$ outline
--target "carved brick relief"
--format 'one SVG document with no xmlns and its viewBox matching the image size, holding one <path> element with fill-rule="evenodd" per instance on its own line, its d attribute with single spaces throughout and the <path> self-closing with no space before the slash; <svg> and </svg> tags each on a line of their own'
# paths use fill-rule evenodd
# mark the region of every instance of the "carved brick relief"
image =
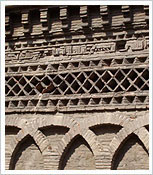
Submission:
<svg viewBox="0 0 153 175">
<path fill-rule="evenodd" d="M 149 53 L 149 6 L 143 6 L 122 5 L 112 6 L 103 5 L 97 6 L 66 6 L 29 6 L 17 8 L 15 7 L 6 7 L 5 27 L 6 25 L 5 52 L 5 101 L 6 123 L 6 169 L 38 170 L 77 169 L 83 170 L 92 169 L 104 169 L 149 169 Z"/>
</svg>

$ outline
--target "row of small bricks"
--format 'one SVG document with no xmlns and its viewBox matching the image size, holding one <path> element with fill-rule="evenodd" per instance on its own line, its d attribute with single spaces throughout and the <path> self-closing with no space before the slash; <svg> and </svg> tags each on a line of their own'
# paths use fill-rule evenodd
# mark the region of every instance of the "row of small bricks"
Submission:
<svg viewBox="0 0 153 175">
<path fill-rule="evenodd" d="M 12 38 L 15 40 L 10 39 L 6 37 L 6 41 L 5 46 L 6 52 L 9 51 L 15 50 L 16 51 L 23 49 L 34 49 L 34 48 L 39 50 L 41 46 L 42 50 L 43 49 L 56 45 L 58 47 L 72 43 L 73 44 L 87 44 L 87 43 L 91 44 L 95 44 L 98 42 L 119 42 L 125 40 L 123 41 L 128 41 L 129 39 L 130 38 L 135 40 L 136 38 L 142 39 L 146 38 L 148 41 L 149 36 L 149 32 L 148 27 L 144 27 L 144 30 L 142 30 L 142 24 L 141 27 L 134 30 L 133 32 L 133 29 L 128 29 L 121 31 L 118 32 L 118 31 L 112 33 L 108 33 L 107 30 L 99 33 L 93 33 L 91 37 L 91 35 L 87 35 L 85 36 L 84 34 L 74 35 L 73 33 L 72 37 L 66 35 L 64 36 L 61 35 L 60 37 L 55 35 L 49 36 L 49 35 L 45 37 L 45 39 L 36 38 L 39 40 L 35 40 L 34 38 L 29 38 L 29 40 L 28 41 L 24 40 L 19 40 L 19 36 L 18 38 Z"/>
<path fill-rule="evenodd" d="M 128 65 L 126 66 L 133 64 L 138 65 L 144 63 L 146 63 L 146 65 L 149 61 L 148 55 L 143 54 L 143 55 L 136 56 L 132 56 L 125 58 L 114 58 L 98 59 L 82 61 L 66 61 L 58 63 L 47 63 L 49 64 L 40 63 L 39 65 L 34 63 L 34 64 L 29 65 L 15 66 L 11 66 L 6 65 L 5 72 L 8 73 L 15 72 L 15 73 L 19 72 L 42 71 L 56 71 L 72 69 L 89 68 L 109 66 Z"/>
<path fill-rule="evenodd" d="M 146 95 L 132 96 L 133 95 L 127 96 L 112 97 L 98 98 L 79 98 L 80 97 L 72 99 L 73 97 L 70 99 L 59 99 L 49 100 L 51 99 L 45 100 L 34 99 L 32 100 L 17 100 L 7 101 L 6 99 L 6 107 L 8 108 L 12 108 L 16 107 L 18 108 L 29 107 L 33 107 L 37 106 L 37 107 L 41 106 L 50 107 L 55 107 L 62 106 L 71 107 L 75 106 L 78 107 L 83 105 L 84 106 L 88 105 L 86 106 L 99 105 L 97 106 L 106 105 L 126 105 L 130 104 L 134 105 L 143 104 L 147 105 L 149 102 L 149 98 L 146 93 Z"/>
</svg>

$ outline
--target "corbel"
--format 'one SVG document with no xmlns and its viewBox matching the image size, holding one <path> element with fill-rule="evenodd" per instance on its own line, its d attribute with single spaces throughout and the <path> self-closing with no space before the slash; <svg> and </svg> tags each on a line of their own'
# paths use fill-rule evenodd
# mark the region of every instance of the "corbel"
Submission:
<svg viewBox="0 0 153 175">
<path fill-rule="evenodd" d="M 105 28 L 105 26 L 109 26 L 110 22 L 109 21 L 109 9 L 107 5 L 105 6 L 106 5 L 101 5 L 100 8 L 100 13 L 102 20 L 102 24 Z"/>
<path fill-rule="evenodd" d="M 10 35 L 11 33 L 10 19 L 10 15 L 9 14 L 5 16 L 5 32 L 6 36 Z"/>
<path fill-rule="evenodd" d="M 42 8 L 44 9 L 40 9 L 40 21 L 42 24 L 42 31 L 44 32 L 49 30 L 48 23 L 48 8 Z"/>
<path fill-rule="evenodd" d="M 148 24 L 149 22 L 149 6 L 148 5 L 144 5 L 145 18 L 145 20 Z"/>
<path fill-rule="evenodd" d="M 62 22 L 62 28 L 64 31 L 69 29 L 69 25 L 68 16 L 69 18 L 68 11 L 68 7 L 66 6 L 60 6 L 60 19 Z"/>
<path fill-rule="evenodd" d="M 121 8 L 121 10 L 123 14 L 124 19 L 123 22 L 125 25 L 131 23 L 131 17 L 130 6 L 126 5 L 122 5 Z"/>
<path fill-rule="evenodd" d="M 88 6 L 80 6 L 80 17 L 82 21 L 82 25 L 81 23 L 82 28 L 88 28 L 89 26 L 88 12 Z"/>
<path fill-rule="evenodd" d="M 29 17 L 29 10 L 24 10 L 22 13 L 21 22 L 23 26 L 24 30 L 23 32 L 25 33 L 25 34 L 30 32 L 30 28 Z"/>
</svg>

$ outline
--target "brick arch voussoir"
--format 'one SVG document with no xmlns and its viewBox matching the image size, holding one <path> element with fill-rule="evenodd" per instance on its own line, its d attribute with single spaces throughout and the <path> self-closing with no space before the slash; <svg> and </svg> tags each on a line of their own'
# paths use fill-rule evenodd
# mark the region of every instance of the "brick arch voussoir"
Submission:
<svg viewBox="0 0 153 175">
<path fill-rule="evenodd" d="M 83 137 L 90 147 L 94 155 L 95 159 L 95 161 L 98 161 L 99 159 L 99 157 L 102 151 L 102 149 L 98 140 L 97 139 L 96 135 L 90 130 L 86 128 L 82 128 L 81 130 L 79 124 L 77 127 L 73 128 L 70 129 L 68 133 L 66 133 L 58 144 L 58 151 L 60 155 L 60 160 L 61 158 L 61 157 L 70 143 L 71 143 L 74 138 L 79 135 Z M 97 165 L 97 162 L 94 163 Z M 61 163 L 59 160 L 59 164 Z"/>
<path fill-rule="evenodd" d="M 80 132 L 78 132 L 78 126 L 75 127 L 70 129 L 62 138 L 59 142 L 57 146 L 58 150 L 60 156 L 62 156 L 62 155 L 69 144 L 76 136 L 80 134 Z"/>
<path fill-rule="evenodd" d="M 33 138 L 37 145 L 41 151 L 43 155 L 43 152 L 47 149 L 51 150 L 52 148 L 47 137 L 39 130 L 35 130 L 37 131 L 32 135 L 30 134 Z"/>
<path fill-rule="evenodd" d="M 52 126 L 61 126 L 69 128 L 72 128 L 78 125 L 78 122 L 72 118 L 67 116 L 59 115 L 57 115 L 50 118 L 44 117 L 37 118 L 34 122 L 33 120 L 33 122 L 35 126 L 39 129 L 45 127 L 54 125 Z"/>
<path fill-rule="evenodd" d="M 26 119 L 21 119 L 17 116 L 13 116 L 15 117 L 11 116 L 7 117 L 9 116 L 7 116 L 5 120 L 5 126 L 9 126 L 16 127 L 20 129 L 21 129 L 23 125 L 27 122 Z"/>
<path fill-rule="evenodd" d="M 29 134 L 22 131 L 24 130 L 21 129 L 16 136 L 15 136 L 11 139 L 10 146 L 10 153 L 13 154 L 13 153 L 18 146 L 21 141 Z"/>
<path fill-rule="evenodd" d="M 24 119 L 20 120 L 21 121 L 17 123 L 17 121 L 19 121 L 17 117 L 16 119 L 12 117 L 12 122 L 9 121 L 11 120 L 7 120 L 7 125 L 16 126 L 20 126 L 21 129 L 19 133 L 13 138 L 11 142 L 10 153 L 12 155 L 18 146 L 21 141 L 28 135 L 29 135 L 32 137 L 42 153 L 45 162 L 46 156 L 50 155 L 51 156 L 56 154 L 57 158 L 59 155 L 59 150 L 55 148 L 52 148 L 47 138 L 38 128 L 42 128 L 43 127 L 52 125 L 57 126 L 62 126 L 70 128 L 76 128 L 77 125 L 78 127 L 78 123 L 70 117 L 57 116 L 55 117 L 54 117 L 50 120 L 44 117 L 42 118 L 38 118 L 34 120 L 30 120 L 28 121 Z M 45 166 L 48 167 L 48 165 Z M 55 150 L 52 150 L 53 149 Z M 49 155 L 46 155 L 47 154 Z"/>
<path fill-rule="evenodd" d="M 123 124 L 126 119 L 126 117 L 121 115 L 106 114 L 108 115 L 106 116 L 100 116 L 100 115 L 87 118 L 85 121 L 86 126 L 89 128 L 95 126 L 101 125 L 103 124 L 107 124 L 118 125 L 123 127 Z"/>
<path fill-rule="evenodd" d="M 58 144 L 58 151 L 60 155 L 62 155 L 69 144 L 75 137 L 79 135 L 82 136 L 89 145 L 95 156 L 100 154 L 99 153 L 103 150 L 102 149 L 98 140 L 97 139 L 96 135 L 90 130 L 86 128 L 82 128 L 84 129 L 80 130 L 79 124 L 77 127 L 73 128 L 70 129 L 69 132 L 66 133 Z"/>
<path fill-rule="evenodd" d="M 147 150 L 148 152 L 149 150 L 149 134 L 148 130 L 144 127 L 142 127 L 140 128 L 135 131 L 134 130 L 134 134 L 136 134 L 142 142 Z"/>
<path fill-rule="evenodd" d="M 142 129 L 141 128 L 148 125 L 149 123 L 149 117 L 145 116 L 141 116 L 143 117 L 140 117 L 136 119 L 132 122 L 127 122 L 129 123 L 124 124 L 124 126 L 117 134 L 112 140 L 110 144 L 109 143 L 109 148 L 112 155 L 112 159 L 119 148 L 120 146 L 127 137 L 133 133 L 137 135 L 142 142 L 148 151 L 147 141 L 148 143 L 147 139 L 144 143 L 144 138 L 143 140 L 141 136 L 140 138 L 140 134 L 138 134 L 138 131 L 140 131 L 140 129 L 142 134 Z M 147 132 L 145 129 L 145 133 Z M 144 132 L 144 129 L 143 130 Z"/>
<path fill-rule="evenodd" d="M 5 122 L 6 126 L 13 126 L 17 127 L 21 129 L 18 133 L 12 140 L 10 144 L 10 150 L 11 154 L 12 154 L 18 145 L 20 141 L 22 141 L 28 134 L 31 135 L 34 140 L 42 152 L 46 149 L 50 148 L 49 141 L 47 141 L 47 137 L 37 128 L 40 128 L 52 125 L 57 126 L 62 126 L 70 128 L 76 128 L 78 125 L 77 121 L 70 117 L 66 117 L 61 115 L 56 115 L 58 116 L 53 117 L 49 120 L 45 117 L 38 118 L 34 120 L 30 120 L 28 121 L 25 119 L 20 119 L 20 121 L 18 117 L 6 117 L 6 121 Z"/>
<path fill-rule="evenodd" d="M 102 148 L 100 143 L 97 139 L 97 137 L 94 132 L 88 129 L 89 130 L 83 130 L 87 132 L 84 132 L 81 134 L 82 136 L 86 141 L 89 145 L 93 152 L 94 156 L 96 156 L 100 154 L 102 152 L 103 148 Z"/>
<path fill-rule="evenodd" d="M 33 123 L 30 123 L 28 124 L 22 128 L 21 129 L 16 136 L 13 137 L 10 144 L 10 151 L 12 155 L 16 149 L 19 145 L 19 144 L 26 136 L 30 135 L 33 139 L 39 148 L 42 153 L 48 148 L 51 149 L 51 147 L 47 138 L 41 131 L 36 128 L 34 128 Z"/>
<path fill-rule="evenodd" d="M 13 155 L 18 147 L 20 142 L 21 141 L 29 134 L 26 133 L 22 131 L 24 130 L 20 130 L 17 135 L 12 138 L 10 144 L 10 150 L 9 148 L 10 153 L 9 151 L 10 156 L 8 157 L 9 161 L 8 170 L 10 167 L 12 162 L 13 156 Z"/>
<path fill-rule="evenodd" d="M 20 142 L 27 136 L 30 135 L 33 139 L 40 150 L 42 154 L 44 160 L 46 156 L 46 152 L 53 152 L 52 149 L 52 148 L 47 138 L 41 131 L 36 129 L 32 131 L 31 129 L 29 130 L 27 129 L 31 127 L 30 126 L 27 127 L 23 129 L 25 130 L 21 129 L 16 136 L 13 136 L 15 137 L 11 140 L 10 147 L 10 152 L 11 158 L 10 156 L 10 161 L 11 163 L 11 159 L 13 154 L 18 147 Z M 55 150 L 54 148 L 54 153 L 55 151 L 58 156 L 58 154 L 57 150 Z M 44 161 L 45 163 L 45 160 Z"/>
</svg>

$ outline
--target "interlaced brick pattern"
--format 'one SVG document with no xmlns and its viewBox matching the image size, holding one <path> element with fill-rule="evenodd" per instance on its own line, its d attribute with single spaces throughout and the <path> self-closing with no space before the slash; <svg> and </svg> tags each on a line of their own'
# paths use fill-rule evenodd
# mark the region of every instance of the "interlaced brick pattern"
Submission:
<svg viewBox="0 0 153 175">
<path fill-rule="evenodd" d="M 26 75 L 10 77 L 7 77 L 6 93 L 9 96 L 14 96 L 35 95 L 41 93 L 49 93 L 52 95 L 56 95 L 79 94 L 84 94 L 88 93 L 92 94 L 95 93 L 118 92 L 125 91 L 123 92 L 138 91 L 149 90 L 149 73 L 148 68 L 140 68 L 130 69 L 124 68 L 126 69 L 113 69 L 101 70 L 103 69 L 95 70 L 90 70 L 70 72 L 66 72 L 58 74 L 56 72 L 55 74 L 39 75 L 31 76 L 33 75 Z"/>
<path fill-rule="evenodd" d="M 45 75 L 25 75 L 19 76 L 19 75 L 11 77 L 6 77 L 6 92 L 7 96 L 25 96 L 41 94 L 47 93 L 54 96 L 69 95 L 67 96 L 78 94 L 86 94 L 88 97 L 88 94 L 104 94 L 116 92 L 140 92 L 149 90 L 149 75 L 148 68 L 140 68 L 130 69 L 125 68 L 123 69 L 110 69 L 104 70 L 100 69 L 96 70 L 90 70 L 69 72 L 49 74 Z M 122 96 L 120 97 L 116 97 L 116 103 L 122 103 Z M 85 99 L 85 104 L 88 105 L 90 98 Z M 67 99 L 63 105 L 66 106 L 69 104 Z M 144 98 L 140 98 L 140 102 L 146 102 Z M 111 99 L 109 98 L 105 101 L 109 104 Z M 100 99 L 97 98 L 97 105 Z M 133 102 L 132 98 L 129 102 Z"/>
<path fill-rule="evenodd" d="M 6 170 L 88 170 L 93 169 L 106 170 L 145 170 L 149 169 L 149 55 L 149 5 L 136 5 L 95 5 L 89 6 L 85 5 L 69 6 L 65 5 L 61 6 L 44 5 L 40 6 L 6 6 L 5 23 L 6 28 L 5 36 L 5 109 L 6 114 L 5 127 L 5 162 Z"/>
<path fill-rule="evenodd" d="M 148 104 L 149 77 L 148 62 L 148 50 L 149 42 L 146 30 L 140 34 L 138 25 L 148 25 L 148 20 L 143 21 L 138 24 L 134 22 L 135 16 L 133 19 L 133 25 L 137 26 L 137 31 L 133 34 L 128 24 L 132 22 L 129 13 L 135 9 L 128 6 L 115 6 L 123 16 L 123 23 L 115 23 L 115 15 L 116 9 L 108 6 L 95 6 L 94 11 L 89 7 L 85 6 L 71 7 L 64 6 L 54 9 L 57 16 L 51 16 L 56 21 L 61 20 L 62 23 L 57 22 L 57 26 L 62 25 L 61 29 L 65 32 L 71 28 L 71 33 L 74 29 L 72 25 L 73 21 L 80 22 L 81 25 L 79 29 L 87 33 L 86 39 L 81 33 L 80 38 L 75 36 L 72 38 L 66 36 L 65 40 L 59 38 L 49 40 L 49 35 L 45 31 L 53 30 L 58 33 L 57 28 L 54 28 L 54 21 L 52 23 L 52 29 L 46 28 L 49 23 L 47 15 L 51 15 L 51 11 L 46 9 L 34 10 L 27 11 L 21 15 L 14 14 L 6 19 L 7 27 L 6 30 L 10 30 L 13 32 L 9 26 L 14 28 L 14 33 L 6 33 L 8 39 L 13 34 L 15 42 L 6 43 L 6 103 L 7 109 L 23 109 L 26 107 L 37 110 L 43 106 L 55 107 L 64 106 L 69 110 L 73 106 L 78 108 L 83 105 L 87 106 L 94 105 L 103 106 L 107 105 L 142 104 Z M 44 35 L 48 38 L 46 41 L 41 39 L 34 40 L 32 36 L 29 42 L 22 41 L 23 35 L 19 42 L 17 38 L 18 32 L 15 32 L 18 29 L 26 34 L 38 32 L 33 28 L 37 26 L 42 30 Z M 101 35 L 99 30 L 102 24 L 102 31 L 106 31 L 108 27 L 118 31 L 120 27 L 125 28 L 128 32 L 123 31 L 112 35 Z M 8 20 L 13 20 L 16 16 L 15 24 L 11 24 Z M 113 22 L 110 24 L 109 15 L 112 15 Z M 91 25 L 94 32 L 93 36 L 90 35 Z M 147 8 L 144 6 L 143 12 L 147 15 Z M 21 21 L 23 28 L 18 28 Z M 102 16 L 103 23 L 98 22 Z M 97 24 L 93 23 L 95 17 L 97 20 Z M 13 61 L 16 65 L 9 64 Z M 30 24 L 32 29 L 28 30 Z M 66 18 L 71 14 L 70 19 Z M 29 19 L 31 23 L 26 23 Z M 73 15 L 72 10 L 74 11 L 75 15 Z M 95 24 L 97 27 L 93 28 Z M 39 25 L 42 23 L 41 28 Z M 80 11 L 80 17 L 78 16 Z M 129 40 L 132 35 L 133 37 Z M 115 29 L 116 24 L 117 28 Z"/>
</svg>

